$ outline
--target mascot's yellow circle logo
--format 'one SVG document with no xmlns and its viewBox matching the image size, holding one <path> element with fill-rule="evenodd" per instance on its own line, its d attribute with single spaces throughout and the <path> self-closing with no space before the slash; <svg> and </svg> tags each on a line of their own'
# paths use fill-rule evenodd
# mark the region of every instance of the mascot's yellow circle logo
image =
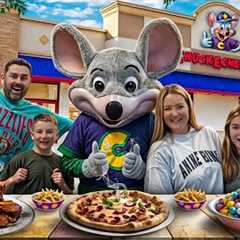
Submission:
<svg viewBox="0 0 240 240">
<path fill-rule="evenodd" d="M 224 42 L 220 42 L 217 44 L 218 48 L 219 49 L 224 49 Z"/>
<path fill-rule="evenodd" d="M 129 152 L 130 148 L 128 143 L 129 137 L 128 133 L 124 131 L 111 131 L 113 132 L 108 132 L 101 138 L 99 146 L 100 150 L 103 151 L 106 155 L 110 168 L 117 170 L 121 170 L 122 167 L 124 162 L 124 157 L 127 152 Z"/>
</svg>

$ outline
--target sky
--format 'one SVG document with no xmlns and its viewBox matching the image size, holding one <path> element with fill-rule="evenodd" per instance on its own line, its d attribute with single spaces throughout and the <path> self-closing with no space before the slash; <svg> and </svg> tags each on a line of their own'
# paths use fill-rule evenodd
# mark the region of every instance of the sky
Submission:
<svg viewBox="0 0 240 240">
<path fill-rule="evenodd" d="M 114 0 L 26 0 L 28 6 L 28 10 L 25 14 L 26 17 L 45 20 L 52 21 L 57 23 L 62 22 L 75 24 L 83 26 L 92 27 L 102 28 L 102 19 L 100 11 L 101 8 L 110 4 Z M 214 1 L 192 0 L 175 0 L 175 2 L 168 7 L 166 10 L 192 16 L 197 8 L 203 4 Z M 126 2 L 130 2 L 141 5 L 155 8 L 160 9 L 165 9 L 163 4 L 163 0 L 123 0 Z M 240 0 L 218 0 L 218 2 L 224 2 L 230 4 L 239 9 L 240 9 Z"/>
</svg>

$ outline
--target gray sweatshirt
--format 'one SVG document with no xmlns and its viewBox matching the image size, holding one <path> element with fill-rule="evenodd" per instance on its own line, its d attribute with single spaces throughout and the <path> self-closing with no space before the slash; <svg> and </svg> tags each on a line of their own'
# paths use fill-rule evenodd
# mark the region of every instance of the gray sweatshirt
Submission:
<svg viewBox="0 0 240 240">
<path fill-rule="evenodd" d="M 184 190 L 184 188 L 190 188 L 201 189 L 210 194 L 223 193 L 223 178 L 221 164 L 221 144 L 220 139 L 216 131 L 208 127 L 204 127 L 199 132 L 192 128 L 187 134 L 168 134 L 160 141 L 154 143 L 151 147 L 148 155 L 145 182 L 145 191 L 156 194 L 169 194 Z"/>
</svg>

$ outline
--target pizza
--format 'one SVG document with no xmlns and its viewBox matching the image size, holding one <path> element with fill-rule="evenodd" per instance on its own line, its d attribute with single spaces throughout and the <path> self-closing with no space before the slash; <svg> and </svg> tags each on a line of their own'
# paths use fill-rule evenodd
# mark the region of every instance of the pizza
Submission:
<svg viewBox="0 0 240 240">
<path fill-rule="evenodd" d="M 133 191 L 119 190 L 117 191 L 113 190 L 111 191 L 102 191 L 90 193 L 81 196 L 70 203 L 67 208 L 66 212 L 70 219 L 71 219 L 77 223 L 90 227 L 106 231 L 119 232 L 133 232 L 153 227 L 163 222 L 168 217 L 169 211 L 167 204 L 160 199 L 160 197 L 138 191 Z"/>
</svg>

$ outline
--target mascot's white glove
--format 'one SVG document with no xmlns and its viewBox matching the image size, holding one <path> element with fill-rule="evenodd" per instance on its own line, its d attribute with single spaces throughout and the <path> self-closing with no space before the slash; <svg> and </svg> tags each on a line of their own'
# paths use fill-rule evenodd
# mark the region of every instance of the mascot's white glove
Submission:
<svg viewBox="0 0 240 240">
<path fill-rule="evenodd" d="M 140 154 L 140 147 L 138 144 L 134 144 L 134 145 L 131 151 L 126 154 L 125 157 L 124 164 L 122 169 L 122 173 L 125 177 L 133 179 L 139 180 L 143 178 L 145 173 L 145 164 Z"/>
<path fill-rule="evenodd" d="M 109 166 L 105 153 L 101 151 L 99 151 L 99 147 L 96 141 L 94 141 L 92 145 L 92 152 L 86 160 L 85 159 L 82 165 L 82 172 L 85 177 L 89 178 L 98 177 L 108 172 Z"/>
</svg>

